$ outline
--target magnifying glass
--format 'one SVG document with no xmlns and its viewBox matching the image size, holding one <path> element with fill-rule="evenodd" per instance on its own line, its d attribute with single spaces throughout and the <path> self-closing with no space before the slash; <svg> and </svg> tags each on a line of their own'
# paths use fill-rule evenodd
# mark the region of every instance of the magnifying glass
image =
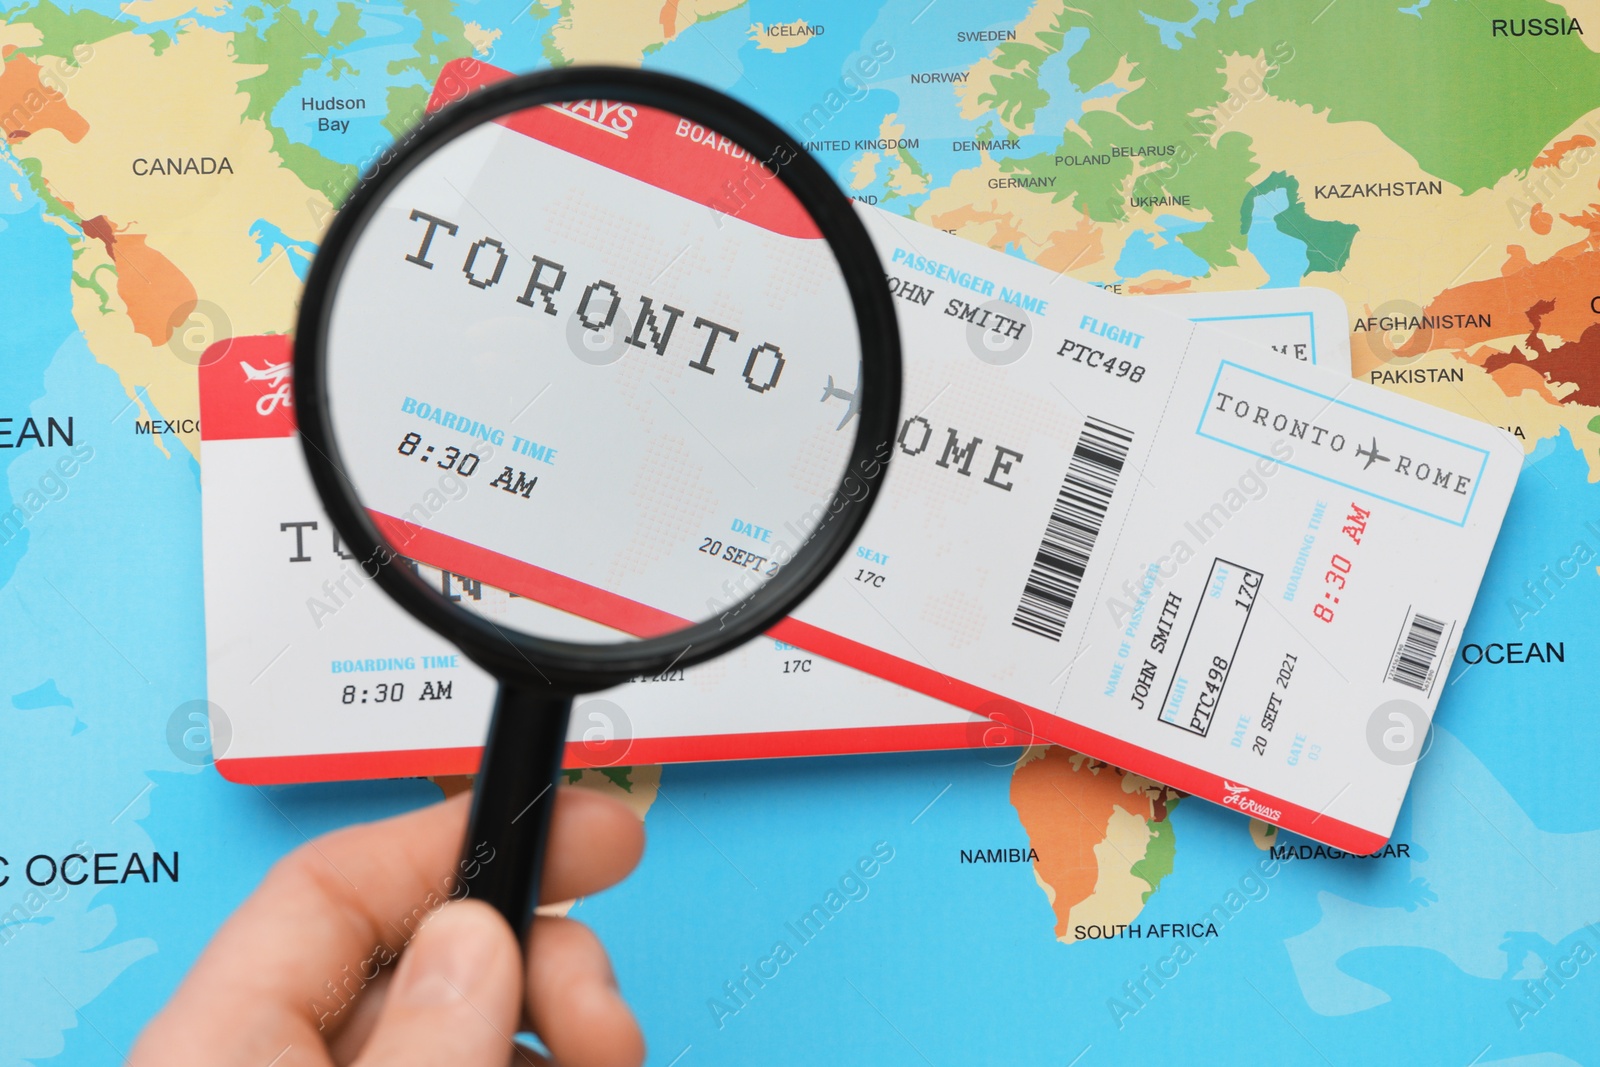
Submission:
<svg viewBox="0 0 1600 1067">
<path fill-rule="evenodd" d="M 347 547 L 394 599 L 499 680 L 460 868 L 468 893 L 495 906 L 523 937 L 531 920 L 573 696 L 702 662 L 762 633 L 812 592 L 855 539 L 884 476 L 900 402 L 900 345 L 890 298 L 876 253 L 846 198 L 818 165 L 775 125 L 727 96 L 679 78 L 635 70 L 592 67 L 543 72 L 489 84 L 432 114 L 372 169 L 335 218 L 310 269 L 294 342 L 295 401 L 306 458 L 323 502 Z"/>
</svg>

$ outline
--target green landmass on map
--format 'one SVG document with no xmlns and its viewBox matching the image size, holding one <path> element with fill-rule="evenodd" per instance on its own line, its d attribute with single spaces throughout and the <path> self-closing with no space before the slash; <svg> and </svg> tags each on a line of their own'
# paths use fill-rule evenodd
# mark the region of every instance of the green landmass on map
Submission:
<svg viewBox="0 0 1600 1067">
<path fill-rule="evenodd" d="M 1167 818 L 1147 821 L 1152 835 L 1144 856 L 1129 867 L 1130 873 L 1149 884 L 1150 889 L 1142 894 L 1140 902 L 1147 902 L 1163 880 L 1173 872 L 1176 854 L 1176 840 L 1170 820 L 1171 811 L 1179 801 L 1175 798 L 1167 802 Z"/>
<path fill-rule="evenodd" d="M 317 30 L 315 13 L 306 16 L 287 6 L 276 9 L 274 20 L 264 27 L 252 26 L 234 34 L 233 49 L 239 63 L 262 66 L 262 73 L 241 81 L 239 87 L 250 98 L 243 117 L 262 121 L 271 133 L 273 147 L 286 166 L 311 188 L 317 189 L 337 205 L 354 184 L 357 168 L 331 160 L 310 146 L 290 140 L 282 128 L 271 121 L 271 114 L 283 97 L 300 83 L 307 73 L 322 66 L 328 53 L 346 48 L 363 35 L 358 24 L 363 10 L 354 3 L 340 2 L 333 23 L 326 32 Z"/>
<path fill-rule="evenodd" d="M 1256 198 L 1280 189 L 1287 194 L 1288 206 L 1274 216 L 1273 223 L 1281 232 L 1305 244 L 1308 262 L 1307 272 L 1338 272 L 1347 262 L 1358 227 L 1353 224 L 1315 219 L 1308 215 L 1300 198 L 1298 180 L 1279 170 L 1251 189 L 1241 207 L 1241 233 L 1249 233 Z"/>
<path fill-rule="evenodd" d="M 995 92 L 983 98 L 1015 126 L 1025 125 L 1049 99 L 1048 87 L 1039 86 L 1039 65 L 1072 27 L 1087 28 L 1090 36 L 1066 64 L 1072 85 L 1084 92 L 1111 81 L 1124 57 L 1133 64 L 1134 87 L 1119 97 L 1116 111 L 1087 111 L 1077 123 L 1090 140 L 1069 129 L 1052 152 L 1004 161 L 1008 173 L 1056 177 L 1052 191 L 1098 222 L 1123 222 L 1131 210 L 1123 191 L 1137 157 L 1117 156 L 1115 150 L 1174 145 L 1169 164 L 1136 179 L 1132 195 L 1186 197 L 1186 206 L 1213 212 L 1213 222 L 1175 238 L 1213 267 L 1232 266 L 1246 236 L 1224 221 L 1243 204 L 1258 166 L 1248 136 L 1227 130 L 1227 113 L 1250 105 L 1251 96 L 1230 98 L 1219 56 L 1242 56 L 1253 65 L 1256 94 L 1325 111 L 1330 122 L 1368 121 L 1415 158 L 1423 169 L 1468 193 L 1491 186 L 1506 173 L 1525 171 L 1544 146 L 1600 100 L 1600 63 L 1577 35 L 1538 38 L 1533 57 L 1491 35 L 1487 17 L 1471 5 L 1434 3 L 1411 15 L 1355 3 L 1253 4 L 1236 16 L 1221 12 L 1213 23 L 1202 18 L 1174 49 L 1163 42 L 1157 20 L 1183 22 L 1194 15 L 1194 4 L 1176 0 L 1137 5 L 1103 0 L 1063 10 L 1039 44 L 1002 44 L 1000 65 L 1016 72 L 995 78 Z M 1495 16 L 1566 17 L 1565 10 L 1543 1 L 1497 5 Z M 1322 231 L 1311 270 L 1333 270 L 1340 259 L 1330 231 Z M 1112 152 L 1110 164 L 1083 167 L 1060 159 Z M 1472 136 L 1447 116 L 1465 114 L 1479 124 Z M 1226 103 L 1221 123 L 1208 112 Z"/>
</svg>

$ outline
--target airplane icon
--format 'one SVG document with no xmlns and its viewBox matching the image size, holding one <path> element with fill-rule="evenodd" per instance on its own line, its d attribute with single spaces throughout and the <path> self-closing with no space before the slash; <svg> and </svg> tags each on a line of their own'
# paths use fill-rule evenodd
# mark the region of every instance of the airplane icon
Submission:
<svg viewBox="0 0 1600 1067">
<path fill-rule="evenodd" d="M 1374 461 L 1390 462 L 1390 458 L 1379 453 L 1377 443 L 1374 435 L 1370 449 L 1364 449 L 1358 445 L 1356 452 L 1356 456 L 1367 458 L 1363 470 L 1370 468 Z"/>
<path fill-rule="evenodd" d="M 247 380 L 279 383 L 290 374 L 291 362 L 270 363 L 263 367 L 257 368 L 244 361 L 240 361 L 240 366 L 244 373 Z"/>
<path fill-rule="evenodd" d="M 256 399 L 255 407 L 259 415 L 269 416 L 281 406 L 291 407 L 293 403 L 291 385 L 289 381 L 291 370 L 291 361 L 286 360 L 278 363 L 270 363 L 258 368 L 242 360 L 239 364 L 245 375 L 246 380 L 263 382 L 273 388 Z"/>
<path fill-rule="evenodd" d="M 1249 791 L 1249 787 L 1235 784 L 1230 781 L 1225 780 L 1223 784 L 1225 789 L 1233 796 L 1239 796 Z"/>
<path fill-rule="evenodd" d="M 848 391 L 835 386 L 833 377 L 829 375 L 820 401 L 825 403 L 831 398 L 837 397 L 845 400 L 848 406 L 837 426 L 836 430 L 842 430 L 847 423 L 859 413 L 859 402 L 858 397 L 859 383 L 855 391 Z"/>
</svg>

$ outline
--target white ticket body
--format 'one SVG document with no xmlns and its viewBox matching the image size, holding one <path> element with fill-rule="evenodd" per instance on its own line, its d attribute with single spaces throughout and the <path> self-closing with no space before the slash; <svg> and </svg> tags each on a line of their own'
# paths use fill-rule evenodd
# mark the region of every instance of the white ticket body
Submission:
<svg viewBox="0 0 1600 1067">
<path fill-rule="evenodd" d="M 232 780 L 267 783 L 472 772 L 477 766 L 494 692 L 493 680 L 379 591 L 341 546 L 309 479 L 287 405 L 290 350 L 286 337 L 234 338 L 207 355 L 201 373 L 209 697 L 218 720 L 218 768 Z M 1029 734 L 774 638 L 762 638 L 710 663 L 646 678 L 579 701 L 569 735 L 568 766 L 881 752 L 1027 743 Z M 1310 288 L 1141 298 L 1141 305 L 1225 319 L 1223 328 L 1349 377 L 1349 352 L 1342 307 L 1331 293 Z M 497 591 L 434 569 L 422 568 L 450 597 L 495 597 Z M 820 400 L 841 415 L 849 410 L 848 384 Z M 876 582 L 867 557 L 858 554 L 840 566 Z M 951 323 L 952 343 L 964 343 L 965 327 Z"/>
<path fill-rule="evenodd" d="M 1204 326 L 1161 312 L 1160 298 L 1124 299 L 882 213 L 863 210 L 897 298 L 906 353 L 906 388 L 890 477 L 851 558 L 767 640 L 694 670 L 636 682 L 578 706 L 568 759 L 585 763 L 796 754 L 993 743 L 995 718 L 1011 740 L 1049 739 L 1355 852 L 1376 846 L 1390 831 L 1416 752 L 1389 739 L 1425 734 L 1438 686 L 1492 546 L 1522 454 L 1498 431 L 1349 380 L 1342 312 L 1289 292 L 1182 298 Z M 285 354 L 236 344 L 202 368 L 208 634 L 212 700 L 233 725 L 221 770 L 250 782 L 467 770 L 474 765 L 490 698 L 488 681 L 376 593 L 338 549 L 311 496 L 280 406 Z M 765 532 L 784 528 L 777 515 L 729 516 L 694 537 L 759 556 Z M 427 572 L 443 589 L 496 613 L 507 594 L 448 572 Z M 855 389 L 832 373 L 819 392 L 843 429 L 852 418 Z"/>
<path fill-rule="evenodd" d="M 860 537 L 884 581 L 869 588 L 838 573 L 781 629 L 793 642 L 1173 786 L 1356 853 L 1370 851 L 1389 835 L 1522 462 L 1522 451 L 1504 432 L 1194 324 L 880 213 L 866 217 L 897 292 L 908 352 L 905 413 L 887 489 Z M 949 322 L 974 320 L 1019 340 L 1000 360 L 952 337 Z M 1020 333 L 1006 307 L 1017 296 L 1030 310 Z"/>
</svg>

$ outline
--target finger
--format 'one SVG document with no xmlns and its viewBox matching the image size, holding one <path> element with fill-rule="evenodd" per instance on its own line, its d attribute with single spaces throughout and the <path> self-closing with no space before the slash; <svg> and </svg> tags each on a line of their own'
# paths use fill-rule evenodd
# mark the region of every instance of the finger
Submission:
<svg viewBox="0 0 1600 1067">
<path fill-rule="evenodd" d="M 165 1010 L 150 1024 L 133 1053 L 134 1065 L 180 1062 L 258 1066 L 281 1055 L 276 1067 L 327 1062 L 320 1049 L 354 1017 L 367 989 L 450 896 L 464 836 L 469 796 L 463 796 L 380 822 L 343 829 L 310 842 L 281 860 L 220 930 Z M 606 887 L 630 870 L 642 849 L 642 829 L 624 804 L 586 789 L 563 788 L 557 795 L 544 883 L 548 899 L 567 899 Z"/>
<path fill-rule="evenodd" d="M 327 1040 L 331 1058 L 336 1065 L 349 1065 L 356 1059 L 371 1036 L 383 1011 L 389 988 L 393 980 L 395 968 L 387 968 L 364 990 L 346 1014 L 342 1022 Z"/>
<path fill-rule="evenodd" d="M 560 790 L 553 814 L 546 862 L 541 881 L 540 904 L 564 901 L 594 893 L 618 882 L 637 866 L 644 847 L 644 830 L 638 816 L 622 801 L 587 788 L 565 787 Z"/>
<path fill-rule="evenodd" d="M 375 1029 L 354 1067 L 436 1067 L 447 1064 L 463 1067 L 505 1067 L 515 1050 L 512 1039 L 521 1010 L 521 957 L 514 933 L 499 913 L 481 902 L 467 900 L 446 906 L 413 938 L 397 968 Z"/>
<path fill-rule="evenodd" d="M 260 885 L 219 930 L 171 1001 L 143 1033 L 130 1059 L 134 1065 L 198 1062 L 256 1067 L 277 1058 L 274 1067 L 326 1063 L 325 1044 L 351 1018 L 364 993 L 448 897 L 467 810 L 464 797 L 375 823 L 346 828 L 307 842 L 274 865 Z"/>
<path fill-rule="evenodd" d="M 638 1025 L 618 989 L 609 960 L 595 935 L 583 924 L 566 918 L 538 917 L 529 937 L 527 1007 L 534 1031 L 546 1045 L 554 1062 L 566 1067 L 638 1067 L 644 1061 L 644 1041 Z"/>
</svg>

